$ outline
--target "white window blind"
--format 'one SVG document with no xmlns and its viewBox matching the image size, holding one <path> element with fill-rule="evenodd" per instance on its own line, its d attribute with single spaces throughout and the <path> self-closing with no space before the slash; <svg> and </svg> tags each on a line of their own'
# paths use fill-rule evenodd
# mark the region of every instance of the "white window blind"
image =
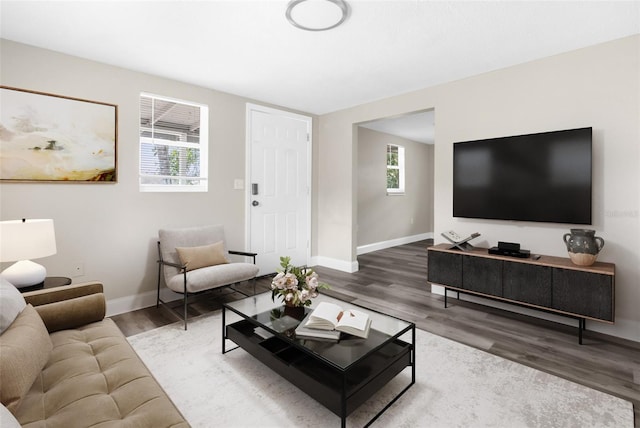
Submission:
<svg viewBox="0 0 640 428">
<path fill-rule="evenodd" d="M 140 191 L 207 191 L 208 127 L 208 106 L 149 94 L 140 94 Z"/>
</svg>

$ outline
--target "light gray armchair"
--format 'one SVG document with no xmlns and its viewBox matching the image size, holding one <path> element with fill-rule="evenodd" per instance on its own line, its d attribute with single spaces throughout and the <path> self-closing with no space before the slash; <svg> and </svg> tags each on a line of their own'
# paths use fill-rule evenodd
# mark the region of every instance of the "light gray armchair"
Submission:
<svg viewBox="0 0 640 428">
<path fill-rule="evenodd" d="M 231 286 L 244 281 L 253 280 L 253 291 L 255 295 L 255 278 L 259 270 L 255 263 L 256 253 L 237 251 L 229 251 L 226 247 L 224 232 L 224 227 L 220 225 L 173 229 L 160 229 L 158 245 L 159 259 L 157 301 L 157 307 L 161 304 L 169 306 L 160 297 L 161 282 L 163 278 L 167 287 L 173 291 L 183 295 L 183 316 L 185 331 L 187 328 L 187 300 L 189 296 L 225 286 Z M 230 262 L 229 254 L 252 257 L 254 263 L 236 262 Z M 239 290 L 233 289 L 245 294 Z"/>
</svg>

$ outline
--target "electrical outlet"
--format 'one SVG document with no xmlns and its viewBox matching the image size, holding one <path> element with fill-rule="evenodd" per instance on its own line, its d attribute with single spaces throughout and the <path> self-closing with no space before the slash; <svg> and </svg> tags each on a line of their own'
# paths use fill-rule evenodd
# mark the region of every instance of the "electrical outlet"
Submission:
<svg viewBox="0 0 640 428">
<path fill-rule="evenodd" d="M 84 264 L 82 263 L 76 263 L 73 268 L 71 277 L 77 277 L 84 276 Z"/>
</svg>

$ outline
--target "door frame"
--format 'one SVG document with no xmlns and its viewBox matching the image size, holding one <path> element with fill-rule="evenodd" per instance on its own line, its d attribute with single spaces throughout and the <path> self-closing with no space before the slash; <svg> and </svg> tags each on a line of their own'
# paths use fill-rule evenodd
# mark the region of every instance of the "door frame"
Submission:
<svg viewBox="0 0 640 428">
<path fill-rule="evenodd" d="M 252 117 L 251 115 L 253 111 L 257 111 L 273 115 L 285 116 L 291 118 L 307 122 L 308 136 L 308 147 L 306 163 L 307 181 L 308 186 L 306 202 L 307 208 L 307 237 L 306 262 L 307 266 L 311 262 L 312 216 L 313 174 L 312 174 L 313 134 L 313 117 L 299 114 L 284 110 L 268 107 L 253 103 L 246 103 L 245 138 L 245 193 L 244 197 L 245 211 L 245 248 L 250 251 L 251 239 L 251 217 L 252 213 L 251 206 L 251 164 L 252 150 L 251 143 Z"/>
</svg>

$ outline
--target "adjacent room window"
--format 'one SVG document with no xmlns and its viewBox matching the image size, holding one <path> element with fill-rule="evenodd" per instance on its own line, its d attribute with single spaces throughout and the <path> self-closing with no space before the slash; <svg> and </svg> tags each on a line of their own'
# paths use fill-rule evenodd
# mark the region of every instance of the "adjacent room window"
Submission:
<svg viewBox="0 0 640 428">
<path fill-rule="evenodd" d="M 189 192 L 206 192 L 208 187 L 207 177 L 208 173 L 208 107 L 205 105 L 144 93 L 140 97 L 140 191 Z"/>
<path fill-rule="evenodd" d="M 403 194 L 405 190 L 405 171 L 404 148 L 403 146 L 389 144 L 387 147 L 387 194 Z"/>
</svg>

